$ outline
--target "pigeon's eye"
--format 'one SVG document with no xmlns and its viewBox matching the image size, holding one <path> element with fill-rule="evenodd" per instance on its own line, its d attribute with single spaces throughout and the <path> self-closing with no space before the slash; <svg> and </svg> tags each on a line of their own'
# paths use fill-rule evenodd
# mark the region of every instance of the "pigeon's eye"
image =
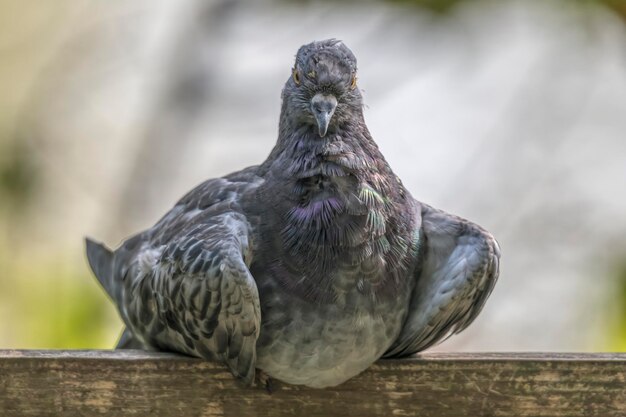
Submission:
<svg viewBox="0 0 626 417">
<path fill-rule="evenodd" d="M 357 84 L 357 78 L 355 73 L 354 75 L 353 73 L 351 82 L 350 87 L 350 89 L 352 89 L 356 88 Z"/>
<path fill-rule="evenodd" d="M 294 69 L 292 74 L 293 78 L 294 81 L 296 85 L 300 85 L 301 81 L 299 72 L 295 69 Z"/>
</svg>

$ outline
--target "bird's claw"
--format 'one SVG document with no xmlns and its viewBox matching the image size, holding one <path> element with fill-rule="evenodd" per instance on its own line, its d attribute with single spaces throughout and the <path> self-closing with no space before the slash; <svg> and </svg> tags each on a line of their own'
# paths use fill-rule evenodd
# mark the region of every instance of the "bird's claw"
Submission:
<svg viewBox="0 0 626 417">
<path fill-rule="evenodd" d="M 272 394 L 274 390 L 274 386 L 273 379 L 267 374 L 263 371 L 261 370 L 257 370 L 256 374 L 257 386 L 262 387 L 264 387 L 268 394 Z"/>
</svg>

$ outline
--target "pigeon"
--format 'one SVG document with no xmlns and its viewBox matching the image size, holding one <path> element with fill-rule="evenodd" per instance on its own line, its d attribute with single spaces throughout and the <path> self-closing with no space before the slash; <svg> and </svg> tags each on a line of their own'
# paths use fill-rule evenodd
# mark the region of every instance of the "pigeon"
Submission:
<svg viewBox="0 0 626 417">
<path fill-rule="evenodd" d="M 465 329 L 479 315 L 499 276 L 500 247 L 492 235 L 478 225 L 414 200 L 387 163 L 365 124 L 355 56 L 343 42 L 331 38 L 301 46 L 283 92 L 277 142 L 264 162 L 225 176 L 205 181 L 186 195 L 151 228 L 129 238 L 115 252 L 88 238 L 86 244 L 88 261 L 98 281 L 116 305 L 126 327 L 117 347 L 177 352 L 225 364 L 236 378 L 250 386 L 261 374 L 270 379 L 317 388 L 335 386 L 362 372 L 380 358 L 401 358 L 415 354 Z"/>
</svg>

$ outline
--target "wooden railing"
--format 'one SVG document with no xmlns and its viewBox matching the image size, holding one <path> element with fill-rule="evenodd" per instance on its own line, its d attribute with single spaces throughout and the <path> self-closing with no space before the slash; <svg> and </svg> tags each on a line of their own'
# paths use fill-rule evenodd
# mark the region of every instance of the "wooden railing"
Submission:
<svg viewBox="0 0 626 417">
<path fill-rule="evenodd" d="M 452 416 L 626 416 L 626 354 L 496 353 L 427 353 L 413 359 L 380 361 L 359 376 L 337 387 L 320 390 L 274 383 L 272 392 L 256 387 L 248 388 L 240 386 L 223 366 L 196 359 L 171 354 L 136 351 L 28 351 L 0 350 L 0 416 L 20 416 L 223 416 L 425 416 L 445 417 Z"/>
</svg>

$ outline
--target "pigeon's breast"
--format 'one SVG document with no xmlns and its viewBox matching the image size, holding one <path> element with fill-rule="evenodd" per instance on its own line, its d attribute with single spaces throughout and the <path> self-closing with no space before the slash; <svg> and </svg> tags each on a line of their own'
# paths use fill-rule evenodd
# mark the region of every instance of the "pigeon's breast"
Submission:
<svg viewBox="0 0 626 417">
<path fill-rule="evenodd" d="M 258 207 L 269 203 L 273 209 L 263 213 L 263 219 L 255 229 L 255 255 L 250 270 L 259 290 L 262 322 L 257 348 L 257 367 L 273 377 L 288 383 L 319 387 L 337 385 L 360 373 L 381 357 L 398 337 L 408 309 L 413 265 L 408 262 L 415 248 L 410 241 L 411 217 L 403 215 L 404 203 L 399 192 L 393 191 L 389 185 L 396 177 L 386 178 L 376 163 L 354 153 L 338 151 L 322 155 L 316 152 L 306 152 L 273 162 L 268 181 L 258 191 Z"/>
<path fill-rule="evenodd" d="M 408 301 L 406 296 L 375 302 L 370 295 L 363 294 L 357 289 L 339 294 L 334 302 L 321 305 L 294 296 L 269 279 L 258 283 L 262 308 L 262 324 L 260 337 L 257 343 L 257 367 L 272 377 L 291 384 L 300 384 L 318 388 L 337 385 L 365 370 L 381 356 L 397 338 L 407 311 Z"/>
</svg>

